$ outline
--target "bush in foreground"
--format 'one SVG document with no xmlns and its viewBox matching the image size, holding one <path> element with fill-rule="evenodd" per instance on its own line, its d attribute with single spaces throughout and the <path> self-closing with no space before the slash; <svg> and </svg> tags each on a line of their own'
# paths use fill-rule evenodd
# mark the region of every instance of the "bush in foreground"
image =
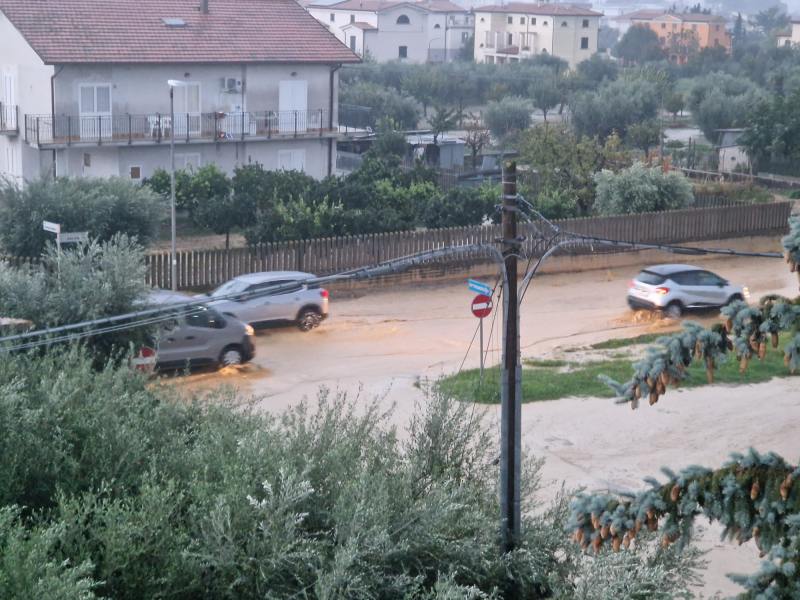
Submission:
<svg viewBox="0 0 800 600">
<path fill-rule="evenodd" d="M 650 167 L 640 162 L 618 173 L 604 170 L 594 176 L 597 186 L 597 195 L 594 208 L 602 215 L 617 215 L 678 210 L 692 207 L 694 200 L 694 196 L 691 184 L 681 173 L 670 171 L 665 172 L 659 167 Z"/>
</svg>

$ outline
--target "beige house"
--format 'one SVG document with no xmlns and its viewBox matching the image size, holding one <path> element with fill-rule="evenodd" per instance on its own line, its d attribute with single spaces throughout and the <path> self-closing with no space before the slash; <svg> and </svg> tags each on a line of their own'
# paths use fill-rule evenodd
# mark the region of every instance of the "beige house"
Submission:
<svg viewBox="0 0 800 600">
<path fill-rule="evenodd" d="M 447 0 L 425 0 L 418 2 L 371 0 L 321 0 L 307 4 L 307 10 L 354 53 L 363 56 L 367 53 L 378 62 L 401 60 L 418 63 L 431 62 L 445 62 L 455 59 L 473 31 L 474 19 L 468 11 Z"/>
<path fill-rule="evenodd" d="M 548 53 L 566 60 L 572 69 L 580 62 L 589 58 L 598 51 L 599 21 L 603 14 L 574 6 L 557 4 L 510 3 L 503 6 L 485 6 L 474 9 L 475 19 L 475 39 L 474 58 L 476 62 L 495 63 L 513 62 L 540 54 Z"/>
<path fill-rule="evenodd" d="M 3 102 L 0 123 L 0 175 L 22 182 L 48 170 L 58 175 L 122 176 L 138 182 L 158 168 L 170 168 L 170 139 L 175 138 L 176 168 L 186 168 L 214 162 L 228 172 L 253 160 L 270 169 L 298 169 L 320 179 L 333 171 L 341 114 L 338 105 L 338 70 L 343 64 L 361 61 L 293 0 L 171 0 L 137 0 L 137 10 L 132 12 L 128 3 L 75 0 L 0 0 L 0 65 Z M 169 79 L 181 82 L 174 89 L 174 118 L 171 109 Z"/>
<path fill-rule="evenodd" d="M 800 44 L 800 21 L 796 20 L 792 20 L 790 27 L 791 27 L 790 31 L 783 32 L 776 37 L 778 46 L 794 46 Z"/>
</svg>

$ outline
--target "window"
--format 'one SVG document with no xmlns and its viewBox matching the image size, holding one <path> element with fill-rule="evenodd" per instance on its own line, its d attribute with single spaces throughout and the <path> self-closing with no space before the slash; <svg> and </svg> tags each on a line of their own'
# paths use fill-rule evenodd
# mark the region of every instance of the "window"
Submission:
<svg viewBox="0 0 800 600">
<path fill-rule="evenodd" d="M 410 20 L 408 16 L 406 15 L 401 15 L 396 19 L 396 24 L 401 25 L 410 24 Z"/>
<path fill-rule="evenodd" d="M 350 42 L 349 47 L 351 51 L 355 52 L 356 50 L 356 36 L 352 35 L 350 37 Z"/>
<path fill-rule="evenodd" d="M 130 179 L 133 180 L 140 180 L 141 178 L 141 167 L 139 166 L 131 166 L 130 169 Z"/>
<path fill-rule="evenodd" d="M 15 160 L 15 150 L 9 146 L 7 149 L 7 175 L 12 176 L 12 177 L 16 175 Z"/>
<path fill-rule="evenodd" d="M 175 166 L 176 170 L 183 169 L 192 172 L 201 166 L 201 158 L 199 153 L 190 153 L 188 154 L 175 154 Z"/>
<path fill-rule="evenodd" d="M 535 26 L 537 23 L 537 22 L 536 18 L 531 18 L 530 24 Z"/>
<path fill-rule="evenodd" d="M 584 19 L 582 22 L 582 27 L 584 28 L 588 28 L 589 26 L 589 19 Z"/>
<path fill-rule="evenodd" d="M 697 26 L 696 24 L 692 24 L 691 29 L 695 31 L 697 30 Z"/>
<path fill-rule="evenodd" d="M 437 23 L 436 25 L 435 23 L 434 29 L 438 29 L 442 28 L 439 26 L 441 25 Z"/>
<path fill-rule="evenodd" d="M 677 29 L 677 24 L 673 23 L 672 25 L 672 29 L 675 30 Z"/>
<path fill-rule="evenodd" d="M 523 25 L 525 24 L 525 17 L 521 17 L 520 20 L 520 24 Z"/>
<path fill-rule="evenodd" d="M 513 24 L 513 17 L 509 16 L 508 18 L 507 16 L 507 23 L 509 24 Z"/>
<path fill-rule="evenodd" d="M 661 29 L 666 29 L 666 24 L 664 23 L 661 24 Z"/>
<path fill-rule="evenodd" d="M 399 58 L 407 58 L 407 46 L 400 46 L 399 48 L 399 52 L 398 54 Z"/>
<path fill-rule="evenodd" d="M 548 21 L 543 21 L 543 24 L 541 24 L 545 27 L 549 26 L 548 25 Z"/>
<path fill-rule="evenodd" d="M 335 15 L 334 13 L 330 13 L 330 20 L 331 22 L 335 22 Z"/>
<path fill-rule="evenodd" d="M 350 23 L 355 23 L 355 15 L 350 15 Z"/>
<path fill-rule="evenodd" d="M 587 37 L 582 37 L 581 40 L 581 49 L 588 49 L 589 47 L 589 38 Z"/>
<path fill-rule="evenodd" d="M 216 311 L 207 309 L 195 314 L 189 315 L 185 317 L 186 325 L 190 327 L 213 329 L 220 329 L 224 328 L 226 324 L 224 320 Z"/>
<path fill-rule="evenodd" d="M 287 150 L 279 151 L 278 156 L 279 169 L 288 170 L 304 171 L 305 161 L 305 149 L 296 149 L 294 150 Z"/>
<path fill-rule="evenodd" d="M 509 33 L 508 35 L 507 33 L 507 45 L 510 46 L 513 44 L 513 34 Z"/>
<path fill-rule="evenodd" d="M 649 285 L 660 285 L 666 281 L 664 277 L 655 273 L 648 271 L 642 271 L 637 275 L 635 279 L 639 282 Z"/>
<path fill-rule="evenodd" d="M 107 84 L 96 85 L 92 84 L 81 84 L 80 89 L 80 111 L 81 115 L 97 116 L 98 115 L 111 115 L 111 86 Z"/>
<path fill-rule="evenodd" d="M 563 28 L 569 27 L 567 21 L 562 21 L 561 26 Z"/>
<path fill-rule="evenodd" d="M 84 153 L 83 157 L 83 161 L 84 167 L 91 167 L 91 155 L 87 153 Z"/>
</svg>

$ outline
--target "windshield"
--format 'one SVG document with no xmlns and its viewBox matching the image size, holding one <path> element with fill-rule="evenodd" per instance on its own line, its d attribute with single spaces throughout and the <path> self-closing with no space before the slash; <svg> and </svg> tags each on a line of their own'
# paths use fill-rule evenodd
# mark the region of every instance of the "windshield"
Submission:
<svg viewBox="0 0 800 600">
<path fill-rule="evenodd" d="M 642 271 L 637 275 L 636 280 L 642 283 L 650 285 L 660 285 L 665 281 L 665 277 L 649 271 Z"/>
<path fill-rule="evenodd" d="M 236 280 L 232 280 L 227 282 L 212 292 L 211 297 L 219 297 L 242 292 L 246 290 L 248 286 L 246 283 Z"/>
</svg>

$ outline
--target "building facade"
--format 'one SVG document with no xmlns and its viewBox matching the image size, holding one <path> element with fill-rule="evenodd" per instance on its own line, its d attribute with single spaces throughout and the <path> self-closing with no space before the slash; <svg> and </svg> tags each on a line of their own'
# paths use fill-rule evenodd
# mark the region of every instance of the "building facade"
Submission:
<svg viewBox="0 0 800 600">
<path fill-rule="evenodd" d="M 553 4 L 511 3 L 501 6 L 484 6 L 475 9 L 475 31 L 474 58 L 477 62 L 496 63 L 514 62 L 540 54 L 550 54 L 566 60 L 572 68 L 598 51 L 599 21 L 603 14 L 594 11 L 569 5 Z"/>
<path fill-rule="evenodd" d="M 632 24 L 643 24 L 649 27 L 658 35 L 661 46 L 668 54 L 670 61 L 680 64 L 686 63 L 692 55 L 705 48 L 721 47 L 730 53 L 732 42 L 732 35 L 726 28 L 726 18 L 716 15 L 668 12 L 654 17 L 643 16 L 631 19 Z"/>
<path fill-rule="evenodd" d="M 307 5 L 308 12 L 323 24 L 344 44 L 353 52 L 360 56 L 369 56 L 378 62 L 401 60 L 417 63 L 450 61 L 457 58 L 473 31 L 474 20 L 470 12 L 447 0 L 426 0 L 422 2 L 400 2 L 376 0 L 341 0 L 337 2 L 323 0 Z"/>
<path fill-rule="evenodd" d="M 170 143 L 174 135 L 176 168 L 184 168 L 214 162 L 229 173 L 237 166 L 256 161 L 271 169 L 298 169 L 320 178 L 332 171 L 339 128 L 337 68 L 360 60 L 292 0 L 207 0 L 199 5 L 193 0 L 139 0 L 135 15 L 118 5 L 97 0 L 39 0 L 34 6 L 26 0 L 0 0 L 0 66 L 5 102 L 0 113 L 7 115 L 0 140 L 4 175 L 21 182 L 49 170 L 60 176 L 123 176 L 139 182 L 158 168 L 170 169 Z M 298 46 L 297 36 L 309 42 Z"/>
<path fill-rule="evenodd" d="M 800 44 L 800 21 L 796 20 L 792 20 L 790 24 L 790 30 L 782 33 L 776 37 L 778 46 L 795 46 Z"/>
</svg>

